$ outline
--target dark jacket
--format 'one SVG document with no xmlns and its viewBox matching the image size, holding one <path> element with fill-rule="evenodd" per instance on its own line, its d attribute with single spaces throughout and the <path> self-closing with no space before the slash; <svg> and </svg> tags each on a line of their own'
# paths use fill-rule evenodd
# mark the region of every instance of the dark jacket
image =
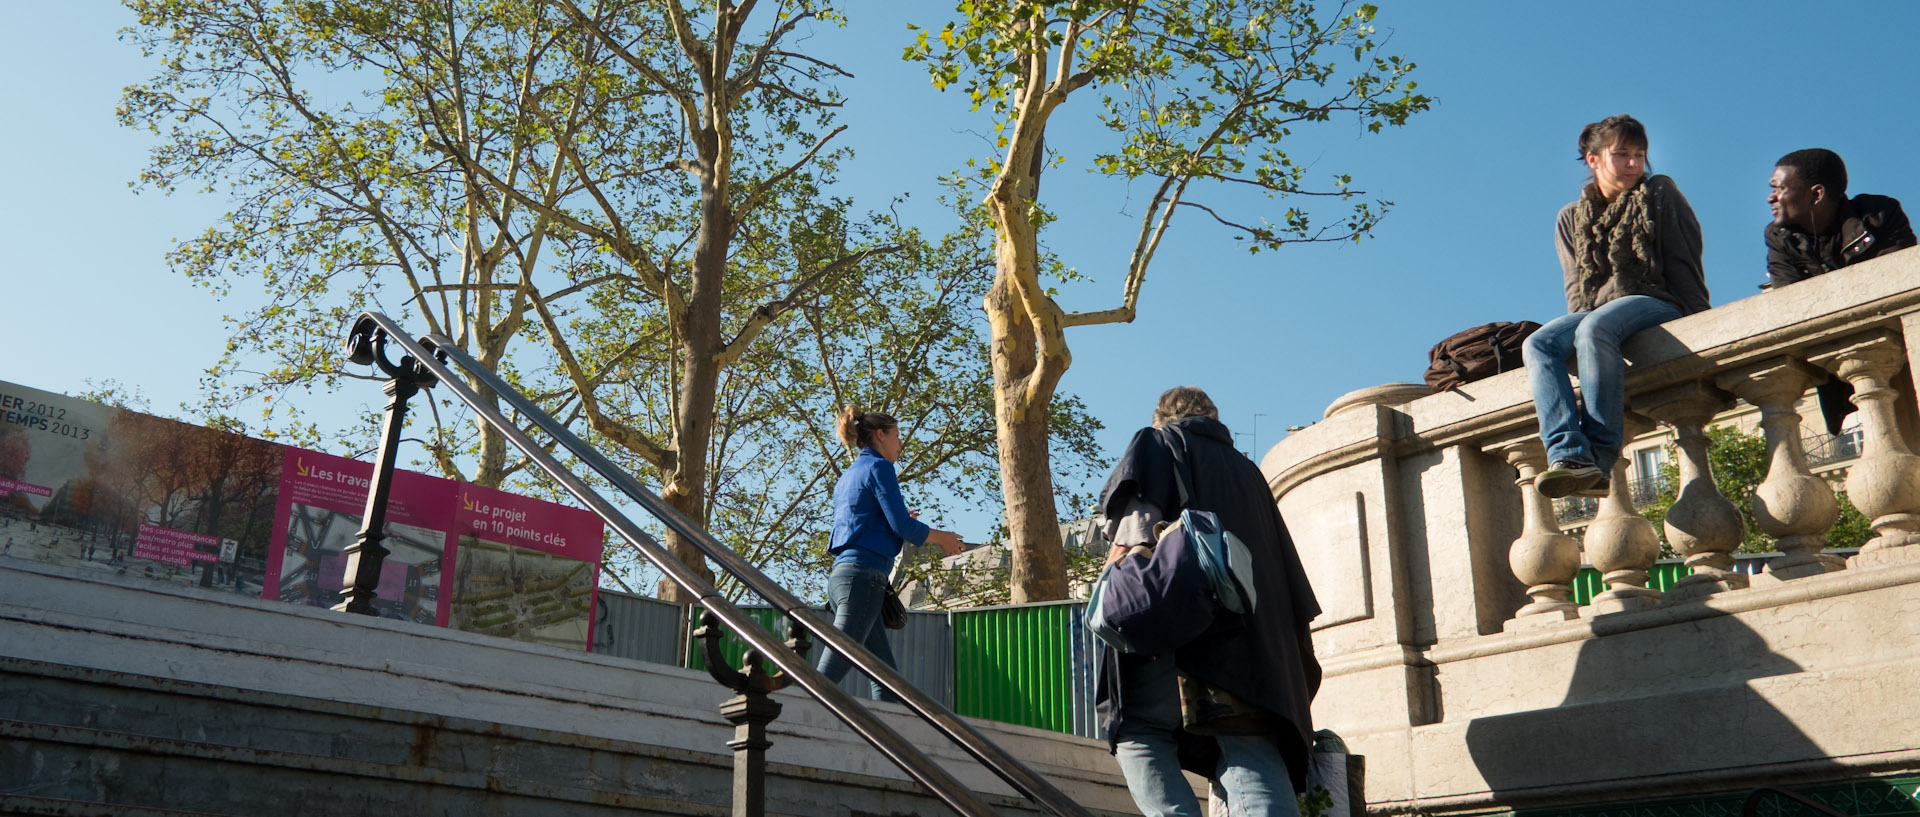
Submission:
<svg viewBox="0 0 1920 817">
<path fill-rule="evenodd" d="M 1189 497 L 1184 505 L 1180 500 L 1174 458 L 1161 434 L 1151 427 L 1137 432 L 1106 484 L 1100 505 L 1102 515 L 1118 516 L 1135 497 L 1161 508 L 1170 521 L 1187 508 L 1216 512 L 1224 528 L 1239 537 L 1252 552 L 1259 603 L 1253 615 L 1242 617 L 1222 612 L 1212 628 L 1173 653 L 1176 666 L 1189 675 L 1204 680 L 1284 720 L 1288 726 L 1275 735 L 1297 786 L 1303 785 L 1312 735 L 1310 705 L 1322 678 L 1313 650 L 1308 624 L 1321 611 L 1292 542 L 1258 466 L 1234 448 L 1227 427 L 1210 418 L 1189 417 L 1170 424 L 1185 442 Z M 1096 703 L 1111 744 L 1121 705 L 1117 662 L 1123 658 L 1109 649 L 1096 677 Z M 1179 733 L 1182 767 L 1207 777 L 1213 775 L 1218 754 L 1213 740 Z"/>
<path fill-rule="evenodd" d="M 1768 224 L 1764 231 L 1770 285 L 1777 288 L 1901 249 L 1916 246 L 1916 235 L 1898 200 L 1885 196 L 1861 194 L 1841 204 L 1839 229 L 1819 237 L 1796 227 Z M 1816 390 L 1828 433 L 1840 434 L 1846 416 L 1854 411 L 1852 385 L 1834 376 Z"/>
<path fill-rule="evenodd" d="M 1885 196 L 1861 194 L 1841 204 L 1839 229 L 1829 234 L 1817 236 L 1795 227 L 1769 223 L 1765 228 L 1768 274 L 1772 286 L 1777 287 L 1800 281 L 1887 253 L 1916 245 L 1915 233 L 1898 200 Z"/>
<path fill-rule="evenodd" d="M 1674 303 L 1685 316 L 1701 312 L 1711 307 L 1702 264 L 1703 242 L 1699 223 L 1687 200 L 1670 177 L 1656 174 L 1642 182 L 1648 189 L 1658 247 L 1655 266 L 1646 292 L 1617 292 L 1607 286 L 1602 288 L 1592 307 L 1597 307 L 1616 297 L 1626 294 L 1646 294 Z M 1581 202 L 1577 200 L 1562 208 L 1556 222 L 1557 247 L 1570 309 L 1582 287 L 1574 245 L 1575 210 Z"/>
</svg>

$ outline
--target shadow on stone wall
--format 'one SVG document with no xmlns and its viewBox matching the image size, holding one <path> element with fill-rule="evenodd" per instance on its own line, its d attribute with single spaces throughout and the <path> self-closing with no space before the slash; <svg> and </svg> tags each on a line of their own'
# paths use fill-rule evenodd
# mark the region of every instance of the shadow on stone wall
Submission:
<svg viewBox="0 0 1920 817">
<path fill-rule="evenodd" d="M 1764 767 L 1788 763 L 1797 778 L 1830 777 L 1822 765 L 1837 767 L 1788 715 L 1775 708 L 1751 682 L 1801 672 L 1799 664 L 1772 652 L 1759 634 L 1730 614 L 1593 638 L 1582 643 L 1563 701 L 1556 707 L 1474 719 L 1467 728 L 1467 744 L 1474 763 L 1498 801 L 1513 807 L 1548 797 L 1565 804 L 1565 787 L 1624 780 L 1683 785 L 1689 774 L 1744 770 L 1760 785 L 1771 782 Z M 1592 799 L 1617 799 L 1624 792 Z"/>
</svg>

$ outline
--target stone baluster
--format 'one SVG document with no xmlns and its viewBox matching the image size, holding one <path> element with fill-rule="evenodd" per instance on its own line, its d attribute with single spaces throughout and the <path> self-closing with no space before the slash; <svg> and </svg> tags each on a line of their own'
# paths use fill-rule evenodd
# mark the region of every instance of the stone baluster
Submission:
<svg viewBox="0 0 1920 817">
<path fill-rule="evenodd" d="M 1649 572 L 1660 553 L 1659 536 L 1653 525 L 1635 511 L 1626 475 L 1627 466 L 1624 457 L 1614 462 L 1608 496 L 1601 500 L 1597 515 L 1588 525 L 1584 540 L 1584 549 L 1588 560 L 1600 571 L 1609 589 L 1596 595 L 1582 614 L 1593 615 L 1644 608 L 1660 603 L 1661 592 L 1648 586 Z M 1652 423 L 1647 418 L 1628 413 L 1625 425 L 1625 439 L 1631 440 L 1651 429 Z"/>
<path fill-rule="evenodd" d="M 1663 524 L 1668 543 L 1682 556 L 1691 572 L 1666 593 L 1669 600 L 1697 597 L 1748 586 L 1748 577 L 1733 571 L 1733 553 L 1744 539 L 1745 525 L 1737 507 L 1722 494 L 1714 481 L 1708 458 L 1709 443 L 1704 430 L 1714 416 L 1732 406 L 1733 395 L 1697 380 L 1664 389 L 1633 399 L 1635 408 L 1673 428 L 1679 454 L 1677 464 L 1680 486 Z"/>
<path fill-rule="evenodd" d="M 1535 490 L 1534 481 L 1547 465 L 1544 445 L 1537 438 L 1517 441 L 1498 448 L 1506 460 L 1517 469 L 1523 507 L 1523 533 L 1510 546 L 1509 563 L 1516 577 L 1527 586 L 1526 594 L 1533 600 L 1516 612 L 1515 618 L 1506 622 L 1505 630 L 1541 621 L 1563 621 L 1577 616 L 1577 606 L 1571 601 L 1573 580 L 1582 564 L 1576 540 L 1558 530 L 1552 500 Z"/>
<path fill-rule="evenodd" d="M 1783 357 L 1720 376 L 1717 384 L 1760 408 L 1769 454 L 1769 471 L 1753 498 L 1753 516 L 1761 531 L 1776 539 L 1776 548 L 1785 554 L 1768 565 L 1766 575 L 1781 581 L 1843 569 L 1844 561 L 1821 552 L 1825 546 L 1824 534 L 1838 518 L 1836 495 L 1824 479 L 1810 474 L 1803 445 L 1801 419 L 1795 407 L 1819 371 L 1799 359 Z"/>
<path fill-rule="evenodd" d="M 1864 544 L 1852 563 L 1857 566 L 1881 563 L 1910 554 L 1920 555 L 1920 548 L 1898 554 L 1892 551 L 1920 542 L 1920 457 L 1913 454 L 1900 434 L 1894 403 L 1898 393 L 1888 382 L 1905 361 L 1905 352 L 1895 332 L 1883 331 L 1845 341 L 1814 357 L 1814 361 L 1850 382 L 1854 388 L 1853 402 L 1859 407 L 1863 435 L 1862 456 L 1849 470 L 1845 486 L 1849 498 L 1870 520 L 1877 537 Z"/>
</svg>

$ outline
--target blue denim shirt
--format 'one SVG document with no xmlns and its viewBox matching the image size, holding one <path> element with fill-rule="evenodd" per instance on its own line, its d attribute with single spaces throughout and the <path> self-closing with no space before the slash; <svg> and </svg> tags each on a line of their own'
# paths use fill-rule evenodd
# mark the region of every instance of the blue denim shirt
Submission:
<svg viewBox="0 0 1920 817">
<path fill-rule="evenodd" d="M 890 569 L 904 542 L 923 544 L 931 527 L 912 518 L 901 495 L 894 466 L 871 448 L 862 448 L 853 465 L 839 478 L 834 497 L 834 521 L 829 550 L 835 557 L 835 563 L 850 561 L 883 570 Z"/>
</svg>

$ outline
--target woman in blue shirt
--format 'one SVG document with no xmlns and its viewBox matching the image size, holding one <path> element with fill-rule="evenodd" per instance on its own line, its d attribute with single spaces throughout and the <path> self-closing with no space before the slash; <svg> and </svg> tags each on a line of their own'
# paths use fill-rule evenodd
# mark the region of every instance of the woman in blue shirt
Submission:
<svg viewBox="0 0 1920 817">
<path fill-rule="evenodd" d="M 949 556 L 960 552 L 963 546 L 956 533 L 933 529 L 917 520 L 904 504 L 893 465 L 902 450 L 897 421 L 889 415 L 846 406 L 838 416 L 838 435 L 857 455 L 836 486 L 834 498 L 834 524 L 828 549 L 834 559 L 828 581 L 829 610 L 833 613 L 835 627 L 853 637 L 888 665 L 897 667 L 881 618 L 882 602 L 889 589 L 889 575 L 904 542 L 934 544 Z M 817 669 L 837 683 L 853 664 L 832 649 L 823 651 Z M 898 700 L 876 683 L 871 685 L 876 699 Z"/>
</svg>

